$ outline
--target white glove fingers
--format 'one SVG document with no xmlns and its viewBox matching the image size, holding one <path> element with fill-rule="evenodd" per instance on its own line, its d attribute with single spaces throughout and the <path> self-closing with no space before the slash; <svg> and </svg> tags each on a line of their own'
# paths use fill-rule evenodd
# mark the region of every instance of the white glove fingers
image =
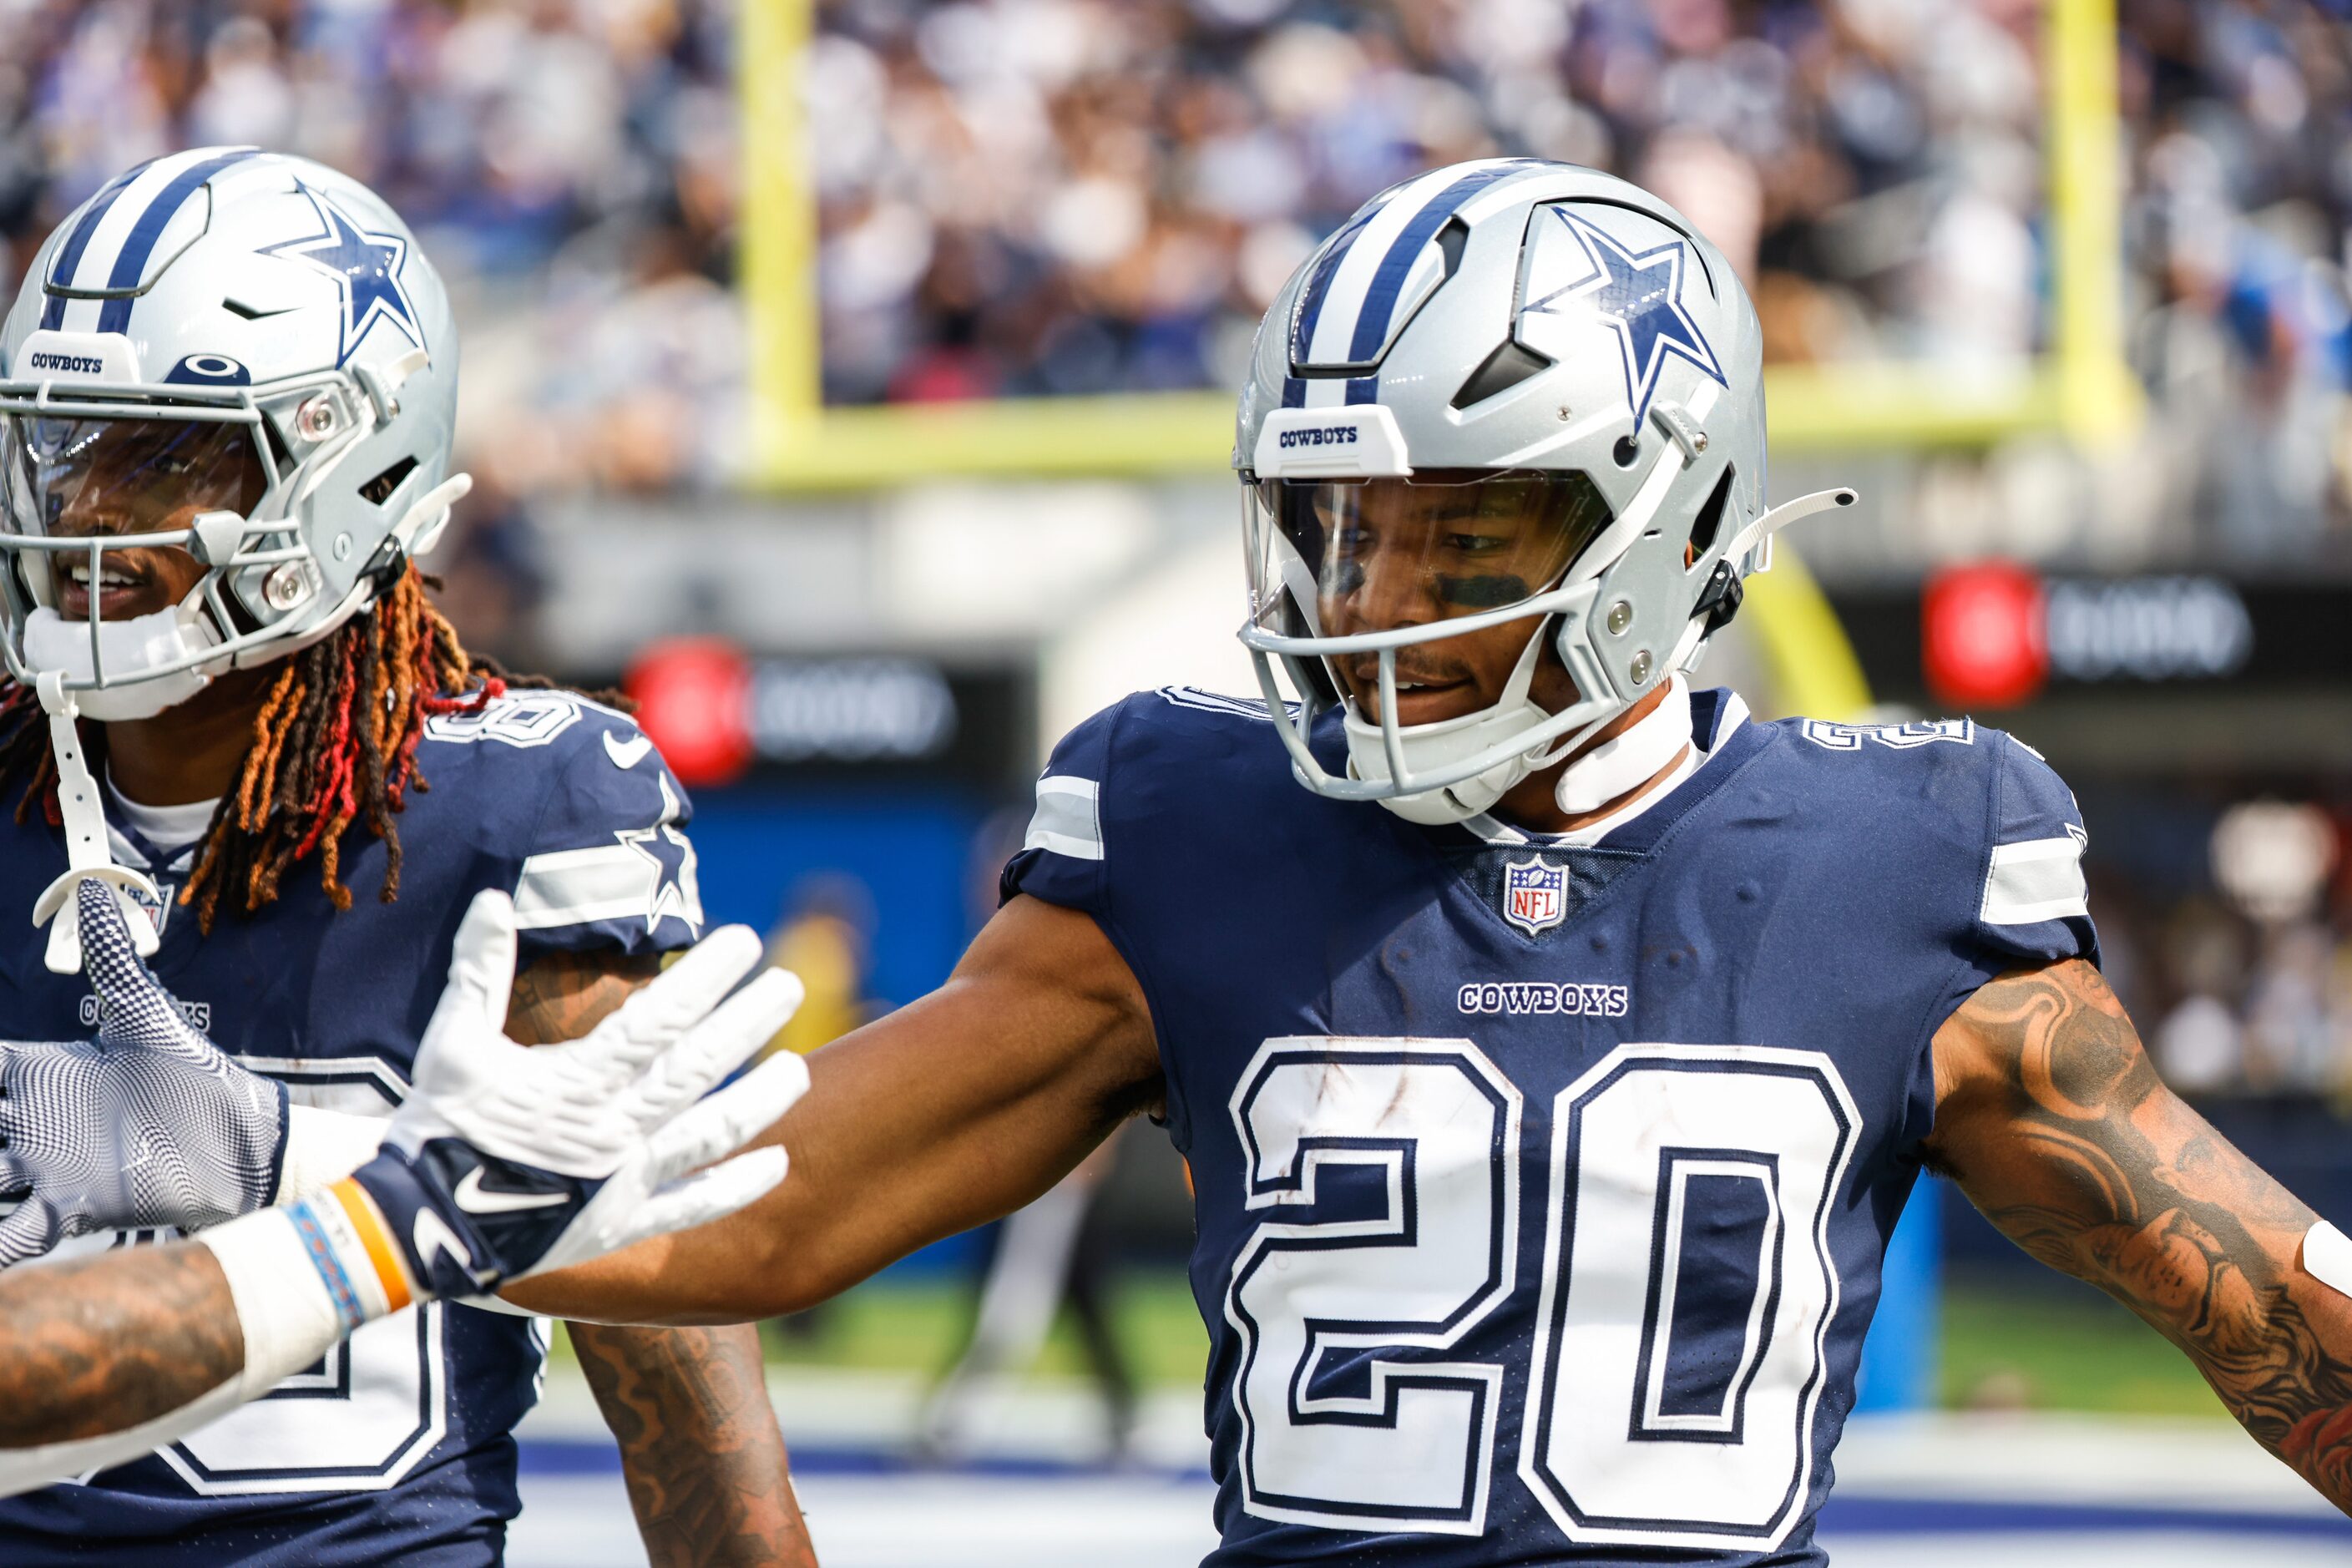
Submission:
<svg viewBox="0 0 2352 1568">
<path fill-rule="evenodd" d="M 502 1036 L 509 1003 L 517 951 L 513 905 L 506 892 L 487 889 L 475 896 L 455 936 L 447 981 L 435 1012 L 434 1027 L 446 1036 L 474 1038 L 472 1028 L 452 1028 L 465 1020 L 486 1022 L 491 1034 Z"/>
<path fill-rule="evenodd" d="M 724 1002 L 684 1037 L 653 1061 L 633 1088 L 648 1125 L 656 1125 L 699 1100 L 726 1075 L 754 1057 L 777 1033 L 800 1004 L 805 990 L 797 977 L 786 971 L 769 968 Z"/>
<path fill-rule="evenodd" d="M 47 1253 L 62 1237 L 62 1227 L 57 1209 L 48 1199 L 37 1194 L 23 1203 L 15 1213 L 0 1220 L 0 1270 Z"/>
<path fill-rule="evenodd" d="M 810 1079 L 804 1060 L 791 1052 L 779 1052 L 737 1081 L 697 1102 L 656 1131 L 647 1140 L 647 1183 L 656 1187 L 729 1154 L 775 1124 L 806 1090 Z"/>
<path fill-rule="evenodd" d="M 786 1178 L 789 1162 L 784 1149 L 772 1145 L 746 1152 L 653 1192 L 630 1218 L 630 1240 L 693 1228 L 731 1214 L 768 1194 Z"/>
<path fill-rule="evenodd" d="M 110 1045 L 131 1045 L 209 1057 L 210 1044 L 188 1026 L 172 997 L 140 958 L 120 900 L 112 885 L 94 878 L 84 878 L 76 888 L 77 916 L 84 973 L 100 1005 L 100 1042 Z"/>
<path fill-rule="evenodd" d="M 612 1053 L 612 1059 L 633 1068 L 643 1066 L 710 1014 L 735 985 L 759 963 L 763 952 L 758 937 L 747 927 L 733 924 L 709 933 L 635 994 L 590 1036 Z"/>
</svg>

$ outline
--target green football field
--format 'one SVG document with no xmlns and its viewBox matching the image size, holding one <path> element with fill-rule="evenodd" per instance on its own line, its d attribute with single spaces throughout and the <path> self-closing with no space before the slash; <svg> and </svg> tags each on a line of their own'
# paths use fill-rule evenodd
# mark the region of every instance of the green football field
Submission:
<svg viewBox="0 0 2352 1568">
<path fill-rule="evenodd" d="M 2063 1286 L 2018 1291 L 1960 1283 L 1946 1290 L 1939 1388 L 1944 1405 L 1957 1408 L 2023 1408 L 2126 1414 L 2227 1417 L 2214 1395 L 2181 1356 L 2147 1327 L 2093 1291 Z M 772 1362 L 852 1369 L 931 1373 L 944 1369 L 959 1347 L 971 1307 L 959 1285 L 876 1282 L 851 1291 L 814 1315 L 764 1329 Z M 1118 1334 L 1139 1380 L 1148 1385 L 1198 1388 L 1202 1377 L 1207 1339 L 1181 1276 L 1131 1275 L 1117 1292 Z M 1086 1362 L 1066 1315 L 1034 1370 L 1042 1377 L 1083 1375 Z"/>
</svg>

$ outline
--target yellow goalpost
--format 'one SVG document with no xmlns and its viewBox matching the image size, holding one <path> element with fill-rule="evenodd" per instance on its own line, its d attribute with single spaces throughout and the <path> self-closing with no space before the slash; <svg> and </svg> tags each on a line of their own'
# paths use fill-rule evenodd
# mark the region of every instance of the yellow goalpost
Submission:
<svg viewBox="0 0 2352 1568">
<path fill-rule="evenodd" d="M 815 202 L 806 170 L 809 135 L 796 79 L 814 30 L 814 0 L 742 0 L 737 69 L 743 140 L 740 266 L 750 351 L 751 489 L 772 494 L 866 489 L 939 478 L 1141 478 L 1222 471 L 1230 460 L 1232 397 L 1222 391 L 828 408 L 822 401 Z M 1771 366 L 1766 374 L 1775 451 L 1982 446 L 2024 431 L 2053 430 L 2086 443 L 2109 439 L 2136 426 L 2143 396 L 2124 359 L 2120 243 L 2124 171 L 2117 118 L 2115 0 L 2045 0 L 2042 43 L 2047 205 L 2053 289 L 2050 348 L 2012 374 L 1957 380 L 1933 365 L 1906 362 Z M 1839 717 L 1867 705 L 1868 693 L 1836 618 L 1797 562 L 1756 580 L 1754 609 L 1767 656 L 1796 710 Z"/>
</svg>

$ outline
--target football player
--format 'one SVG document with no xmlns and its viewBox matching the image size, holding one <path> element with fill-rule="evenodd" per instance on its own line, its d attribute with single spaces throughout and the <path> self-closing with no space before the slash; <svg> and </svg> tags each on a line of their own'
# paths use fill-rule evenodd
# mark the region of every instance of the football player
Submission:
<svg viewBox="0 0 2352 1568">
<path fill-rule="evenodd" d="M 244 148 L 209 148 L 164 157 L 122 174 L 72 213 L 36 256 L 1 336 L 0 643 L 12 680 L 0 684 L 0 906 L 49 925 L 0 945 L 0 1014 L 16 1035 L 68 1039 L 96 1020 L 78 972 L 77 879 L 109 879 L 193 1024 L 303 1106 L 383 1116 L 401 1102 L 459 913 L 480 889 L 511 893 L 520 938 L 509 1028 L 528 1045 L 579 1038 L 700 931 L 686 797 L 645 735 L 613 709 L 473 658 L 428 600 L 414 560 L 430 548 L 468 481 L 449 473 L 459 354 L 445 288 L 400 219 L 367 188 L 320 164 Z M 140 1461 L 0 1506 L 0 1558 L 22 1565 L 108 1554 L 154 1563 L 334 1562 L 341 1553 L 419 1563 L 492 1563 L 518 1506 L 513 1426 L 536 1397 L 545 1338 L 530 1317 L 436 1301 L 365 1329 L 267 1395 Z M 572 1341 L 622 1449 L 632 1498 L 656 1563 L 773 1563 L 806 1552 L 751 1328 L 663 1331 L 583 1328 Z M 35 1187 L 0 1239 L 17 1257 L 89 1226 Z M 299 1189 L 341 1170 L 297 1171 Z M 347 1170 L 373 1129 L 339 1154 Z"/>
<path fill-rule="evenodd" d="M 1176 689 L 1128 698 L 1056 748 L 997 913 L 940 990 L 814 1054 L 811 1093 L 778 1127 L 795 1177 L 730 1219 L 512 1289 L 538 1310 L 635 1321 L 726 1321 L 820 1301 L 914 1247 L 1033 1200 L 1130 1114 L 1162 1119 L 1194 1173 L 1198 1237 L 1190 1276 L 1212 1339 L 1207 1414 L 1223 1543 L 1211 1563 L 1808 1564 L 1889 1236 L 1922 1168 L 1939 1168 L 2035 1257 L 2108 1289 L 2179 1345 L 2252 1433 L 2340 1506 L 2352 1493 L 2352 1247 L 2162 1087 L 2098 969 L 2072 796 L 2033 752 L 1966 720 L 1888 727 L 1751 720 L 1738 697 L 1686 679 L 1781 525 L 1850 491 L 1765 507 L 1759 327 L 1726 258 L 1664 203 L 1614 177 L 1549 162 L 1496 159 L 1441 169 L 1383 192 L 1308 258 L 1261 327 L 1237 437 L 1263 704 Z"/>
<path fill-rule="evenodd" d="M 92 1192 L 125 1215 L 160 1205 L 187 1219 L 246 1212 L 192 1245 L 122 1250 L 0 1280 L 0 1496 L 138 1457 L 272 1389 L 362 1325 L 420 1302 L 476 1299 L 500 1282 L 721 1215 L 770 1188 L 784 1174 L 782 1151 L 764 1149 L 696 1172 L 773 1121 L 807 1083 L 797 1058 L 765 1064 L 705 1099 L 721 1076 L 756 1053 L 797 1003 L 799 983 L 772 969 L 717 1005 L 761 956 L 747 927 L 717 931 L 577 1042 L 530 1053 L 504 1035 L 516 943 L 512 904 L 499 891 L 478 893 L 454 940 L 450 975 L 417 1051 L 414 1089 L 382 1129 L 383 1150 L 325 1191 L 297 1192 L 285 1155 L 336 1116 L 290 1106 L 283 1085 L 233 1068 L 138 960 L 123 908 L 102 880 L 77 886 L 78 940 L 102 1025 L 89 1043 L 0 1045 L 0 1075 L 16 1085 L 39 1081 L 86 1114 L 45 1123 L 13 1120 L 0 1101 L 9 1170 L 37 1171 L 52 1192 Z M 224 1173 L 257 1173 L 265 1184 L 247 1194 L 223 1191 Z"/>
</svg>

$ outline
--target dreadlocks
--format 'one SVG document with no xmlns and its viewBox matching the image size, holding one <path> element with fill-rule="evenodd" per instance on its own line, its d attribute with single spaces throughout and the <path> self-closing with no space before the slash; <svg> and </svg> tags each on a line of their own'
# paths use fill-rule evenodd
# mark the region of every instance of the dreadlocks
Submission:
<svg viewBox="0 0 2352 1568">
<path fill-rule="evenodd" d="M 241 776 L 218 805 L 179 903 L 195 908 L 202 931 L 210 932 L 224 898 L 247 914 L 274 900 L 283 877 L 315 852 L 322 887 L 338 910 L 350 909 L 352 895 L 340 879 L 343 834 L 359 820 L 387 847 L 381 901 L 397 898 L 403 851 L 395 820 L 410 788 L 429 789 L 415 761 L 429 715 L 476 711 L 509 688 L 548 688 L 545 679 L 515 676 L 462 647 L 452 626 L 425 596 L 425 583 L 412 564 L 373 608 L 287 660 L 257 714 Z M 24 781 L 16 813 L 19 823 L 38 808 L 53 826 L 61 822 L 47 723 L 35 693 L 13 682 L 0 683 L 0 793 Z"/>
</svg>

